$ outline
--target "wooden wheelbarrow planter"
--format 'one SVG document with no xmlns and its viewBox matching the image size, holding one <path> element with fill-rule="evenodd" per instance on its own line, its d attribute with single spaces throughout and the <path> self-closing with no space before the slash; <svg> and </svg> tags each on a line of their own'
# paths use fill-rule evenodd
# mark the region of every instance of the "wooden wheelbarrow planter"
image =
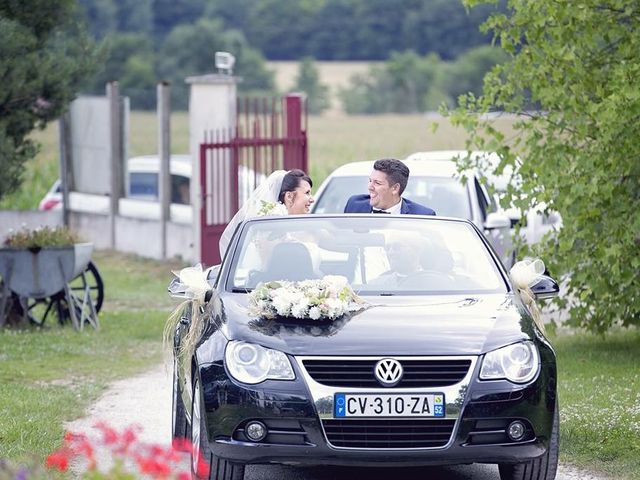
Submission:
<svg viewBox="0 0 640 480">
<path fill-rule="evenodd" d="M 70 246 L 33 248 L 28 249 L 7 247 L 0 249 L 0 276 L 2 280 L 0 284 L 0 327 L 4 326 L 10 313 L 21 315 L 24 320 L 39 325 L 43 325 L 48 316 L 56 316 L 61 325 L 69 318 L 75 330 L 82 330 L 86 323 L 99 329 L 97 313 L 102 302 L 103 294 L 103 284 L 95 266 L 90 263 L 93 247 L 92 243 L 79 243 Z"/>
</svg>

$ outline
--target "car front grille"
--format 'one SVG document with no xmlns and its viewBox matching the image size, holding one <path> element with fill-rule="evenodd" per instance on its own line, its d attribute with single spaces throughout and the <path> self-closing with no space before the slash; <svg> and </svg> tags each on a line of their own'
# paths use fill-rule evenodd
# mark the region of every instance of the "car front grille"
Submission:
<svg viewBox="0 0 640 480">
<path fill-rule="evenodd" d="M 309 375 L 318 383 L 329 386 L 338 387 L 379 388 L 381 385 L 374 376 L 374 370 L 377 359 L 353 359 L 343 359 L 306 359 L 302 362 Z M 471 360 L 465 359 L 404 359 L 395 357 L 402 365 L 404 372 L 402 380 L 394 388 L 406 388 L 423 387 L 430 388 L 443 387 L 457 384 L 465 377 L 471 364 Z"/>
<path fill-rule="evenodd" d="M 335 447 L 348 448 L 388 449 L 427 448 L 436 448 L 445 446 L 451 437 L 455 422 L 453 419 L 413 419 L 351 419 L 347 420 L 339 419 L 326 419 L 322 421 L 328 442 Z"/>
</svg>

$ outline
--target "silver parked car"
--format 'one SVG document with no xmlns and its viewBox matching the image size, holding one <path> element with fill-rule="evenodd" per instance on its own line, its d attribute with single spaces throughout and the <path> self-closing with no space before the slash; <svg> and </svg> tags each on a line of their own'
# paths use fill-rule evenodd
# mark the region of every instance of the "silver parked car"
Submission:
<svg viewBox="0 0 640 480">
<path fill-rule="evenodd" d="M 434 209 L 438 216 L 454 217 L 470 220 L 483 232 L 506 267 L 513 265 L 514 254 L 511 237 L 511 219 L 499 206 L 478 175 L 470 172 L 465 175 L 466 183 L 459 177 L 453 158 L 459 155 L 466 155 L 466 152 L 450 151 L 417 152 L 403 160 L 410 170 L 410 177 L 403 197 Z M 348 199 L 353 194 L 366 193 L 368 178 L 373 168 L 373 161 L 363 161 L 350 163 L 340 166 L 329 175 L 318 189 L 313 207 L 313 213 L 342 213 Z"/>
</svg>

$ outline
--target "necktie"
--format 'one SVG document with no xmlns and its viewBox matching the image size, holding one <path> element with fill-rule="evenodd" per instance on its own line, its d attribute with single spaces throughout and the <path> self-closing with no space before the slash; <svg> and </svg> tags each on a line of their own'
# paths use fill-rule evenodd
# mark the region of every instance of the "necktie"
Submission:
<svg viewBox="0 0 640 480">
<path fill-rule="evenodd" d="M 372 213 L 381 214 L 390 214 L 390 212 L 380 209 L 374 209 L 376 208 L 372 209 Z"/>
</svg>

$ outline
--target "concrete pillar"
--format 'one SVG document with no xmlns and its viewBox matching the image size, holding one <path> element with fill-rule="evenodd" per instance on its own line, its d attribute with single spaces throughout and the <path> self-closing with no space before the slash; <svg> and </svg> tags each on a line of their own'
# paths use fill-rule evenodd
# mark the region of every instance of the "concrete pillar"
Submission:
<svg viewBox="0 0 640 480">
<path fill-rule="evenodd" d="M 109 108 L 110 156 L 111 177 L 110 186 L 110 244 L 112 249 L 116 249 L 116 218 L 119 213 L 119 199 L 123 196 L 124 190 L 124 176 L 123 167 L 124 159 L 123 152 L 122 117 L 121 100 L 119 92 L 119 87 L 117 82 L 111 82 L 106 85 L 107 96 L 109 103 Z"/>
<path fill-rule="evenodd" d="M 200 144 L 205 141 L 205 134 L 217 130 L 227 130 L 236 126 L 237 104 L 237 84 L 240 78 L 227 75 L 214 74 L 190 77 L 185 80 L 190 86 L 189 119 L 190 142 L 189 146 L 192 159 L 191 202 L 193 209 L 193 222 L 194 256 L 198 259 L 202 258 L 201 249 L 200 213 L 202 197 L 200 185 Z"/>
<path fill-rule="evenodd" d="M 160 162 L 158 188 L 160 208 L 161 238 L 161 259 L 167 259 L 167 222 L 171 220 L 170 215 L 171 191 L 170 158 L 171 149 L 170 134 L 170 117 L 171 113 L 170 102 L 170 84 L 164 81 L 157 84 L 157 106 L 158 128 L 158 155 Z"/>
</svg>

